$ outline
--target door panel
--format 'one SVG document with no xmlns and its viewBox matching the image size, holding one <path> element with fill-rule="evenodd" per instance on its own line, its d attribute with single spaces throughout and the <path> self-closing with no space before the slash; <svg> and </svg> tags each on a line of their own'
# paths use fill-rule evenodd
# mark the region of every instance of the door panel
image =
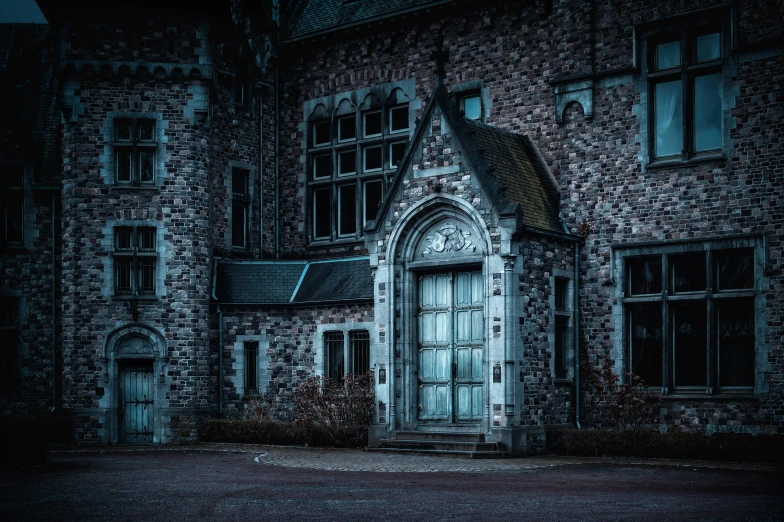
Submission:
<svg viewBox="0 0 784 522">
<path fill-rule="evenodd" d="M 153 398 L 152 367 L 151 362 L 121 365 L 119 375 L 119 389 L 120 441 L 133 444 L 153 442 Z"/>
<path fill-rule="evenodd" d="M 482 281 L 481 272 L 470 273 L 423 275 L 420 279 L 419 292 L 419 420 L 452 422 L 457 421 L 477 421 L 482 419 L 484 398 L 483 365 L 484 325 L 483 320 Z"/>
</svg>

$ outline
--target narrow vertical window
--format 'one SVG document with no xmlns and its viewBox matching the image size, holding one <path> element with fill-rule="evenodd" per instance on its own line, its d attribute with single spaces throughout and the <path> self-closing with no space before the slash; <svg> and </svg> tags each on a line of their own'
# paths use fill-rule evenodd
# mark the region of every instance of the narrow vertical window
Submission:
<svg viewBox="0 0 784 522">
<path fill-rule="evenodd" d="M 232 247 L 241 249 L 245 249 L 249 248 L 250 193 L 249 184 L 249 170 L 233 167 L 232 170 L 232 192 L 231 215 Z"/>
<path fill-rule="evenodd" d="M 349 335 L 349 349 L 351 357 L 351 363 L 350 374 L 357 375 L 367 373 L 370 369 L 369 361 L 370 357 L 370 340 L 368 331 L 352 331 Z"/>
<path fill-rule="evenodd" d="M 382 201 L 382 186 L 383 184 L 381 180 L 373 180 L 364 183 L 363 214 L 363 225 L 370 221 L 374 220 L 376 217 Z"/>
<path fill-rule="evenodd" d="M 325 376 L 329 379 L 338 382 L 342 381 L 345 374 L 344 363 L 344 337 L 342 332 L 327 332 L 324 337 L 325 357 L 326 362 L 325 367 Z"/>
<path fill-rule="evenodd" d="M 348 185 L 343 185 L 338 188 L 338 212 L 339 216 L 338 223 L 338 236 L 345 236 L 354 235 L 356 232 L 356 221 L 357 217 L 356 208 L 356 185 L 352 184 Z"/>
<path fill-rule="evenodd" d="M 244 344 L 245 368 L 244 383 L 245 381 L 245 395 L 255 395 L 259 393 L 258 372 L 258 351 L 259 345 L 257 341 L 246 341 Z"/>
<path fill-rule="evenodd" d="M 555 378 L 560 379 L 568 378 L 569 374 L 569 363 L 571 352 L 572 343 L 569 335 L 569 324 L 571 319 L 569 295 L 569 279 L 560 277 L 555 277 L 554 296 L 555 313 L 554 330 L 554 362 Z"/>
</svg>

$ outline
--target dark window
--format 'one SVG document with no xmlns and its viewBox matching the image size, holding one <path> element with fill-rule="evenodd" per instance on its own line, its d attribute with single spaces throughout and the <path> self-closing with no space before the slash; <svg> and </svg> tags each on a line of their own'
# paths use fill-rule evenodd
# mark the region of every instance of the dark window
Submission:
<svg viewBox="0 0 784 522">
<path fill-rule="evenodd" d="M 400 161 L 402 161 L 404 155 L 407 147 L 407 142 L 394 142 L 389 144 L 389 168 L 396 169 Z"/>
<path fill-rule="evenodd" d="M 569 362 L 572 349 L 572 340 L 569 334 L 569 326 L 571 318 L 571 304 L 569 298 L 569 279 L 560 277 L 555 277 L 554 296 L 555 313 L 554 328 L 555 337 L 554 350 L 554 360 L 555 378 L 562 379 L 568 378 L 569 374 Z"/>
<path fill-rule="evenodd" d="M 155 160 L 157 144 L 155 134 L 155 121 L 151 119 L 135 118 L 117 118 L 114 122 L 115 179 L 117 184 L 136 185 L 153 185 L 155 181 Z"/>
<path fill-rule="evenodd" d="M 723 37 L 721 20 L 712 20 L 708 24 L 685 21 L 678 24 L 671 24 L 647 37 L 647 67 L 646 72 L 651 103 L 651 142 L 652 156 L 656 158 L 678 158 L 687 159 L 695 154 L 722 149 L 723 130 Z M 673 32 L 665 32 L 674 28 L 681 28 Z"/>
<path fill-rule="evenodd" d="M 258 352 L 259 344 L 255 341 L 246 341 L 244 344 L 245 366 L 245 373 L 244 378 L 246 395 L 254 395 L 258 394 Z"/>
<path fill-rule="evenodd" d="M 409 130 L 409 105 L 405 104 L 382 108 L 379 104 L 355 113 L 338 115 L 332 121 L 324 119 L 310 122 L 310 148 L 308 158 L 309 236 L 312 241 L 354 240 L 361 238 L 363 226 L 377 216 L 386 182 L 391 178 L 407 147 L 406 135 L 394 136 L 390 133 L 403 133 Z"/>
<path fill-rule="evenodd" d="M 382 111 L 377 111 L 369 112 L 364 114 L 364 137 L 369 137 L 380 136 L 382 133 Z"/>
<path fill-rule="evenodd" d="M 364 197 L 363 199 L 364 215 L 363 225 L 364 224 L 375 219 L 382 201 L 382 186 L 383 182 L 380 180 L 373 180 L 364 183 Z"/>
<path fill-rule="evenodd" d="M 754 387 L 754 253 L 752 247 L 718 251 L 706 248 L 697 252 L 662 254 L 640 258 L 627 258 L 625 263 L 628 292 L 624 298 L 624 305 L 627 316 L 627 333 L 629 356 L 629 371 L 643 378 L 647 384 L 683 391 L 695 390 L 711 394 L 713 390 L 749 389 Z M 666 267 L 666 277 L 662 277 L 662 267 Z"/>
<path fill-rule="evenodd" d="M 249 185 L 250 179 L 250 175 L 248 170 L 235 167 L 232 167 L 232 194 L 231 213 L 232 247 L 236 248 L 245 249 L 249 249 L 250 229 L 250 189 Z"/>
<path fill-rule="evenodd" d="M 18 343 L 17 316 L 18 312 L 17 303 L 17 298 L 13 296 L 0 296 L 0 393 L 10 393 L 14 391 L 18 383 L 18 372 L 17 361 Z"/>
<path fill-rule="evenodd" d="M 22 246 L 24 239 L 24 165 L 0 165 L 0 211 L 3 215 L 0 215 L 0 247 L 9 246 Z"/>
<path fill-rule="evenodd" d="M 381 170 L 383 166 L 382 153 L 382 145 L 367 146 L 363 151 L 363 172 Z"/>
<path fill-rule="evenodd" d="M 122 226 L 114 228 L 114 250 L 113 254 L 114 268 L 114 283 L 115 295 L 133 297 L 141 295 L 154 295 L 156 288 L 156 269 L 157 265 L 156 236 L 157 232 L 154 227 L 134 226 Z"/>
<path fill-rule="evenodd" d="M 324 337 L 325 369 L 325 377 L 338 382 L 342 382 L 345 375 L 358 375 L 369 372 L 370 366 L 370 339 L 368 331 L 350 331 L 347 339 L 343 332 L 325 332 Z"/>
</svg>

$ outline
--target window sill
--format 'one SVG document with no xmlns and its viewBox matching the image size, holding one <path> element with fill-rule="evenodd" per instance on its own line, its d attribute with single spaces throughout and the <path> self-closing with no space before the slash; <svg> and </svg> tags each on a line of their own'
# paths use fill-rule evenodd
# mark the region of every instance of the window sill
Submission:
<svg viewBox="0 0 784 522">
<path fill-rule="evenodd" d="M 574 385 L 574 381 L 570 378 L 558 378 L 554 379 L 554 381 L 555 386 L 564 387 L 573 387 Z"/>
<path fill-rule="evenodd" d="M 341 238 L 334 240 L 322 239 L 311 241 L 308 246 L 309 249 L 318 249 L 328 247 L 363 245 L 364 241 L 360 238 Z"/>
<path fill-rule="evenodd" d="M 245 258 L 251 258 L 252 254 L 250 250 L 242 247 L 232 246 L 230 249 L 230 255 Z"/>
<path fill-rule="evenodd" d="M 115 295 L 111 297 L 115 301 L 129 301 L 134 299 L 140 302 L 151 302 L 149 303 L 158 302 L 161 300 L 159 296 L 151 295 L 138 296 L 136 297 L 129 295 Z"/>
<path fill-rule="evenodd" d="M 110 193 L 113 192 L 156 192 L 160 190 L 160 187 L 157 185 L 143 185 L 145 186 L 137 185 L 112 185 L 110 188 Z"/>
<path fill-rule="evenodd" d="M 661 400 L 666 401 L 679 401 L 688 400 L 711 401 L 729 401 L 733 400 L 750 401 L 758 401 L 758 398 L 752 393 L 733 393 L 725 392 L 710 395 L 703 393 L 674 393 L 665 395 L 661 395 Z"/>
<path fill-rule="evenodd" d="M 656 170 L 674 168 L 684 168 L 707 163 L 722 162 L 726 162 L 727 158 L 723 153 L 708 153 L 694 156 L 686 160 L 678 159 L 655 159 L 648 164 L 646 168 L 648 170 Z"/>
</svg>

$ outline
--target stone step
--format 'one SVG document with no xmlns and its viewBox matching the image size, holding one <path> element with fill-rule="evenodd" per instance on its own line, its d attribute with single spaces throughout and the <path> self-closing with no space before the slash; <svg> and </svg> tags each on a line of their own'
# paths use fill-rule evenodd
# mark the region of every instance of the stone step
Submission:
<svg viewBox="0 0 784 522">
<path fill-rule="evenodd" d="M 396 454 L 447 457 L 455 457 L 477 459 L 499 459 L 507 457 L 507 453 L 502 451 L 472 451 L 428 449 L 415 449 L 393 448 L 376 447 L 372 448 L 368 447 L 366 451 L 373 452 L 380 452 Z"/>
<path fill-rule="evenodd" d="M 385 448 L 390 448 L 420 450 L 473 451 L 473 452 L 492 451 L 498 451 L 497 443 L 468 441 L 438 440 L 414 440 L 397 438 L 395 439 L 389 439 L 380 441 L 380 447 Z"/>
<path fill-rule="evenodd" d="M 396 433 L 395 438 L 405 440 L 449 441 L 460 442 L 485 442 L 484 433 L 449 432 L 423 431 L 400 431 Z"/>
</svg>

